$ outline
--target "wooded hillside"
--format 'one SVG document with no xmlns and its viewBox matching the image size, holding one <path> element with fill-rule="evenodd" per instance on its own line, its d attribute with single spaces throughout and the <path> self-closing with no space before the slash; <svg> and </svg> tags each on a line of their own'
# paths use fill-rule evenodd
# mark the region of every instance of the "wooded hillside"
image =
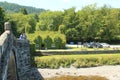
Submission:
<svg viewBox="0 0 120 80">
<path fill-rule="evenodd" d="M 28 13 L 34 13 L 38 14 L 44 11 L 45 11 L 45 9 L 37 8 L 29 6 L 24 6 L 13 3 L 4 2 L 0 2 L 0 7 L 3 7 L 7 13 L 18 13 L 19 12 L 21 8 L 25 8 L 26 9 Z"/>
</svg>

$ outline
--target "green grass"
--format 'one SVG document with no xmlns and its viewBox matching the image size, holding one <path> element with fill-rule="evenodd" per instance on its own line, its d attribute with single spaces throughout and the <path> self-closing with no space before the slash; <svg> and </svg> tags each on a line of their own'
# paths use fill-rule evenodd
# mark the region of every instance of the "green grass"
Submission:
<svg viewBox="0 0 120 80">
<path fill-rule="evenodd" d="M 84 67 L 91 67 L 105 65 L 119 65 L 120 63 L 120 54 L 112 54 L 108 53 L 110 54 L 87 54 L 71 55 L 60 55 L 44 56 L 37 56 L 35 57 L 35 61 L 37 65 L 38 68 L 59 68 L 60 66 L 65 67 L 70 67 L 71 65 L 77 68 Z"/>
</svg>

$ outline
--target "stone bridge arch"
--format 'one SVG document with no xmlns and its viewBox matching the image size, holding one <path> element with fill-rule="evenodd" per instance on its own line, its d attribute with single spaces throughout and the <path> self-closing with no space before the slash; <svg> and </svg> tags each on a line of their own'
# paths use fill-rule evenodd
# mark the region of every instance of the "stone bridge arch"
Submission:
<svg viewBox="0 0 120 80">
<path fill-rule="evenodd" d="M 29 44 L 30 46 L 29 40 L 22 40 L 18 39 L 13 35 L 10 23 L 8 22 L 6 22 L 5 25 L 5 32 L 1 35 L 0 36 L 0 80 L 43 80 L 42 76 L 40 74 L 37 70 L 36 68 L 31 67 L 30 60 L 30 51 Z"/>
</svg>

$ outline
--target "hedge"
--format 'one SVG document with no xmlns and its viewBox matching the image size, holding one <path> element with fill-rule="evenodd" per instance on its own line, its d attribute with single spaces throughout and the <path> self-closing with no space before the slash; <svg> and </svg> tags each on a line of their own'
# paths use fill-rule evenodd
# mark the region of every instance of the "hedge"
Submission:
<svg viewBox="0 0 120 80">
<path fill-rule="evenodd" d="M 40 49 L 42 44 L 45 45 L 45 48 L 51 49 L 55 48 L 53 49 L 56 49 L 65 48 L 66 40 L 66 36 L 65 35 L 58 32 L 46 31 L 36 31 L 35 33 L 31 33 L 27 34 L 28 38 L 30 41 L 31 42 L 37 44 L 39 44 L 40 48 L 39 46 Z M 38 38 L 39 36 L 40 40 L 39 42 Z M 53 46 L 54 44 L 54 47 Z"/>
</svg>

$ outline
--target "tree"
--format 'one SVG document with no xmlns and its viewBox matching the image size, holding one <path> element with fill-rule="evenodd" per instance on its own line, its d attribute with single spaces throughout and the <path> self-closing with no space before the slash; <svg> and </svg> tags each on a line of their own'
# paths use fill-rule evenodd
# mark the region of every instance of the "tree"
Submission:
<svg viewBox="0 0 120 80">
<path fill-rule="evenodd" d="M 38 22 L 41 25 L 39 26 L 41 28 L 42 27 L 42 30 L 45 30 L 45 29 L 50 31 L 58 31 L 59 28 L 59 25 L 61 25 L 62 24 L 62 19 L 63 19 L 63 12 L 60 11 L 55 11 L 54 13 L 53 11 L 47 11 L 40 14 L 39 16 L 39 22 Z M 43 25 L 44 25 L 44 26 Z M 44 28 L 43 28 L 44 27 Z"/>
<path fill-rule="evenodd" d="M 31 29 L 29 32 L 29 33 L 33 33 L 35 30 L 36 22 L 37 22 L 35 18 L 35 15 L 33 14 L 28 14 L 30 15 L 26 15 L 27 20 L 29 25 L 30 25 Z"/>
<path fill-rule="evenodd" d="M 75 28 L 71 28 L 67 30 L 66 33 L 67 42 L 72 41 L 77 41 L 78 33 L 76 29 Z"/>
<path fill-rule="evenodd" d="M 3 33 L 4 29 L 5 16 L 5 12 L 3 8 L 0 7 L 0 34 Z"/>
<path fill-rule="evenodd" d="M 66 29 L 65 25 L 60 25 L 59 28 L 59 32 L 63 34 L 65 34 Z"/>
<path fill-rule="evenodd" d="M 16 29 L 16 33 L 15 34 L 17 38 L 22 32 L 33 33 L 35 31 L 36 19 L 35 20 L 34 15 L 30 14 L 28 15 L 24 15 L 20 13 L 16 13 L 18 14 L 7 14 L 7 19 L 13 23 L 15 24 L 11 27 L 15 27 L 13 28 Z"/>
<path fill-rule="evenodd" d="M 67 28 L 74 28 L 76 25 L 74 24 L 75 16 L 76 16 L 76 13 L 75 13 L 75 8 L 73 7 L 69 9 L 66 10 L 64 10 L 64 18 L 63 18 L 63 23 Z M 74 24 L 74 25 L 73 24 Z"/>
<path fill-rule="evenodd" d="M 21 8 L 20 11 L 22 14 L 27 15 L 28 14 L 26 9 L 25 8 Z"/>
<path fill-rule="evenodd" d="M 46 31 L 47 29 L 46 25 L 45 24 L 41 22 L 40 24 L 39 22 L 37 23 L 35 28 L 37 28 L 34 30 L 39 31 Z"/>
</svg>

